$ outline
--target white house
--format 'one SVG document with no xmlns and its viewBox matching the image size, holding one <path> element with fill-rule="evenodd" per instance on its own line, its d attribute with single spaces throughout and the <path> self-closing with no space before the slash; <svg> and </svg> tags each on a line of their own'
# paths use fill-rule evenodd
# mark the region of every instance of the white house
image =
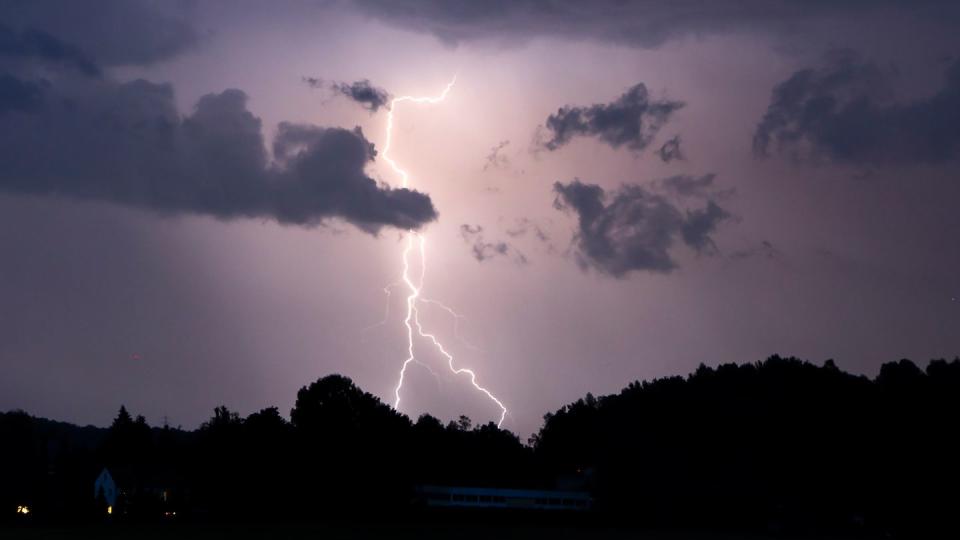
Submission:
<svg viewBox="0 0 960 540">
<path fill-rule="evenodd" d="M 110 509 L 115 506 L 118 492 L 116 484 L 108 469 L 104 468 L 96 480 L 94 486 L 94 497 L 96 498 L 102 494 L 107 504 Z"/>
</svg>

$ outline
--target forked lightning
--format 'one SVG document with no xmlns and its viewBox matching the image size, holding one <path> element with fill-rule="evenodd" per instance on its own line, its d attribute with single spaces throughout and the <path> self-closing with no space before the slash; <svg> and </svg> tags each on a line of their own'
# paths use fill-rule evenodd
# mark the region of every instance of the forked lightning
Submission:
<svg viewBox="0 0 960 540">
<path fill-rule="evenodd" d="M 426 270 L 426 242 L 423 235 L 411 230 L 406 233 L 406 245 L 402 254 L 402 281 L 409 291 L 406 301 L 406 315 L 404 321 L 407 332 L 407 357 L 402 365 L 395 391 L 394 409 L 399 409 L 402 389 L 407 368 L 412 363 L 423 364 L 416 359 L 414 348 L 415 334 L 420 337 L 429 340 L 446 359 L 449 369 L 456 375 L 466 374 L 474 388 L 483 394 L 499 407 L 501 412 L 497 426 L 501 426 L 507 414 L 507 410 L 503 403 L 487 389 L 477 383 L 477 377 L 474 370 L 456 367 L 451 353 L 447 351 L 435 335 L 425 331 L 419 319 L 418 303 L 425 301 L 421 296 Z M 456 81 L 455 77 L 444 89 L 440 95 L 435 97 L 425 97 L 403 96 L 395 98 L 391 101 L 387 116 L 386 137 L 382 157 L 400 178 L 402 187 L 409 187 L 409 174 L 394 161 L 389 154 L 392 143 L 392 137 L 394 113 L 398 104 L 405 102 L 435 104 L 444 100 Z M 415 282 L 410 276 L 409 254 L 415 250 L 419 254 L 420 270 L 419 280 Z M 433 301 L 455 315 L 453 311 L 438 302 Z"/>
</svg>

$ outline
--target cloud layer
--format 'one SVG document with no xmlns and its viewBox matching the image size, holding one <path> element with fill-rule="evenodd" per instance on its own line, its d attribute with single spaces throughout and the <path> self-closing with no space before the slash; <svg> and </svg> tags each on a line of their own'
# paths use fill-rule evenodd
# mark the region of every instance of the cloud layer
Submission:
<svg viewBox="0 0 960 540">
<path fill-rule="evenodd" d="M 40 63 L 51 63 L 75 69 L 88 76 L 100 76 L 100 68 L 81 50 L 43 31 L 30 28 L 18 31 L 0 24 L 0 58 L 33 61 Z"/>
<path fill-rule="evenodd" d="M 84 64 L 95 62 L 100 65 L 146 65 L 171 58 L 196 46 L 200 41 L 199 33 L 189 24 L 186 14 L 177 12 L 184 6 L 179 3 L 142 0 L 99 0 L 95 2 L 76 2 L 69 0 L 31 0 L 27 1 L 10 1 L 0 3 L 0 20 L 34 44 L 48 43 L 51 36 L 61 44 L 70 43 L 63 51 L 63 58 Z"/>
<path fill-rule="evenodd" d="M 11 193 L 52 195 L 108 201 L 167 213 L 190 212 L 224 219 L 244 217 L 272 218 L 284 224 L 316 225 L 330 218 L 341 218 L 371 233 L 385 226 L 415 229 L 438 217 L 429 197 L 419 192 L 379 185 L 364 172 L 377 153 L 358 128 L 353 130 L 281 123 L 270 156 L 266 151 L 260 120 L 246 109 L 246 94 L 234 89 L 201 97 L 191 115 L 182 116 L 176 111 L 172 86 L 140 80 L 126 83 L 95 79 L 66 79 L 56 82 L 23 80 L 9 73 L 0 76 L 0 190 Z"/>
<path fill-rule="evenodd" d="M 796 32 L 807 24 L 844 18 L 862 20 L 873 15 L 894 12 L 901 18 L 913 16 L 954 23 L 960 18 L 960 9 L 955 3 L 939 0 L 907 2 L 896 0 L 879 0 L 868 2 L 849 0 L 800 2 L 792 0 L 676 0 L 669 2 L 654 2 L 611 0 L 584 2 L 577 0 L 491 0 L 484 2 L 465 0 L 357 0 L 351 4 L 366 14 L 402 28 L 434 35 L 446 43 L 455 44 L 464 41 L 489 40 L 521 42 L 540 36 L 579 40 L 586 39 L 640 48 L 656 48 L 669 40 L 694 35 L 742 31 L 763 32 L 780 36 Z"/>
<path fill-rule="evenodd" d="M 659 130 L 667 121 L 673 113 L 684 106 L 682 102 L 666 100 L 651 100 L 646 86 L 639 82 L 610 104 L 596 104 L 586 107 L 564 106 L 546 119 L 545 128 L 550 136 L 542 145 L 551 152 L 567 144 L 575 137 L 593 137 L 616 149 L 625 146 L 634 151 L 641 151 L 649 145 Z"/>
<path fill-rule="evenodd" d="M 960 60 L 955 61 L 946 69 L 944 85 L 929 98 L 905 103 L 890 101 L 886 87 L 887 73 L 874 64 L 862 61 L 853 53 L 842 51 L 831 54 L 823 67 L 798 71 L 774 88 L 768 109 L 756 129 L 752 146 L 757 156 L 767 156 L 774 152 L 789 152 L 801 157 L 824 157 L 830 160 L 861 165 L 935 163 L 955 159 L 960 153 Z"/>
</svg>

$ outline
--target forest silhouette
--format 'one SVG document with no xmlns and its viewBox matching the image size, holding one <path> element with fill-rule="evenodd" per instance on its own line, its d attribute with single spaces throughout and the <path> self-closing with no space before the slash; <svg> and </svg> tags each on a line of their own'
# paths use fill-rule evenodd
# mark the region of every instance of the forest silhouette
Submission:
<svg viewBox="0 0 960 540">
<path fill-rule="evenodd" d="M 585 397 L 545 416 L 541 430 L 526 441 L 492 423 L 474 426 L 467 416 L 446 424 L 427 414 L 413 421 L 340 375 L 326 376 L 300 389 L 288 420 L 273 406 L 243 417 L 221 405 L 196 431 L 149 426 L 142 415 L 134 417 L 123 406 L 109 428 L 83 427 L 33 417 L 22 411 L 0 413 L 0 521 L 22 518 L 5 510 L 29 504 L 35 522 L 149 521 L 173 517 L 182 520 L 305 520 L 405 514 L 418 510 L 416 487 L 426 485 L 538 489 L 573 489 L 591 492 L 594 502 L 591 519 L 613 524 L 773 530 L 832 530 L 874 532 L 901 536 L 954 529 L 960 479 L 960 360 L 932 360 L 923 370 L 907 359 L 884 364 L 875 379 L 845 373 L 829 360 L 823 366 L 775 355 L 762 362 L 699 367 L 693 374 L 632 383 L 615 395 Z M 123 492 L 108 517 L 102 495 L 95 497 L 93 482 L 106 466 Z"/>
</svg>

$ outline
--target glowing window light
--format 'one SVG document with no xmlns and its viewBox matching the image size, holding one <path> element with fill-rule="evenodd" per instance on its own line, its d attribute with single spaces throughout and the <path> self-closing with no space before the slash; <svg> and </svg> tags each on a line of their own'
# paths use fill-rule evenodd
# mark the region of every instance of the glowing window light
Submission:
<svg viewBox="0 0 960 540">
<path fill-rule="evenodd" d="M 30 510 L 28 506 L 24 505 L 19 505 L 18 507 L 17 505 L 16 513 L 26 515 L 30 513 Z"/>
<path fill-rule="evenodd" d="M 106 511 L 108 515 L 111 515 L 113 510 L 112 506 L 108 506 Z"/>
</svg>

